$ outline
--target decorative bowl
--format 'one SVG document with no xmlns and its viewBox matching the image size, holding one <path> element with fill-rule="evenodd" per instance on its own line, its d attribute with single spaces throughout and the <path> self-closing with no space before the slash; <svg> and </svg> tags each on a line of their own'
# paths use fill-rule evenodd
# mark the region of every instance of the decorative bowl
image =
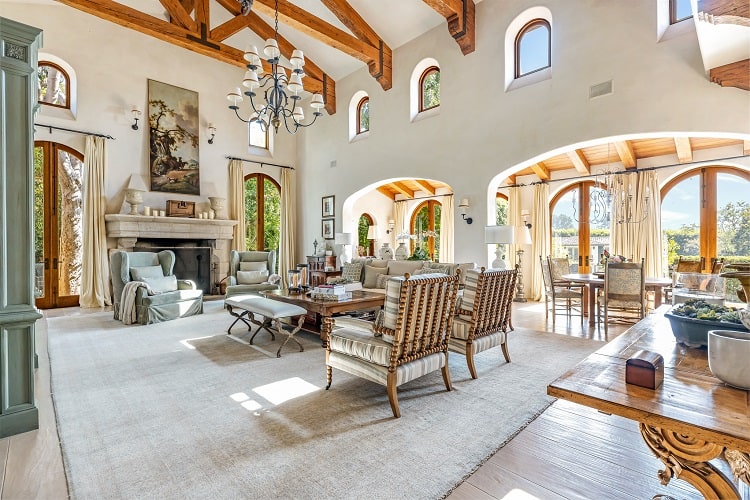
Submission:
<svg viewBox="0 0 750 500">
<path fill-rule="evenodd" d="M 748 360 L 750 356 L 750 332 L 741 332 L 729 330 L 709 330 L 708 335 L 708 354 L 709 368 L 716 377 L 731 386 L 750 391 L 750 364 Z"/>
<path fill-rule="evenodd" d="M 690 347 L 704 347 L 708 345 L 708 332 L 711 330 L 726 330 L 750 333 L 750 331 L 741 324 L 717 321 L 703 320 L 666 313 L 663 315 L 668 318 L 670 322 L 673 334 L 677 342 L 681 343 Z"/>
</svg>

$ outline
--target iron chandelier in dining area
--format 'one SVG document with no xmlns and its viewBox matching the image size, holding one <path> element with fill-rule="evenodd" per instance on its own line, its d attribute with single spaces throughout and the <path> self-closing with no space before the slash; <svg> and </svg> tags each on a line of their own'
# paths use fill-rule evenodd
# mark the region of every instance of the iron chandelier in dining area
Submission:
<svg viewBox="0 0 750 500">
<path fill-rule="evenodd" d="M 227 99 L 233 103 L 229 106 L 240 120 L 246 123 L 257 122 L 265 132 L 271 125 L 277 134 L 282 122 L 289 133 L 294 134 L 299 128 L 312 125 L 321 114 L 324 103 L 322 94 L 313 94 L 310 105 L 313 110 L 313 119 L 308 123 L 303 123 L 304 113 L 300 105 L 300 93 L 304 90 L 302 80 L 305 75 L 303 68 L 305 63 L 303 51 L 294 49 L 289 60 L 291 67 L 289 77 L 285 67 L 280 64 L 280 52 L 278 44 L 278 0 L 275 1 L 275 16 L 274 37 L 267 39 L 263 50 L 264 60 L 271 66 L 271 71 L 265 76 L 261 59 L 255 46 L 249 46 L 244 53 L 244 58 L 247 62 L 247 70 L 241 85 L 247 89 L 243 93 L 238 86 L 227 95 Z M 243 95 L 248 97 L 253 111 L 248 119 L 241 118 L 238 103 L 243 101 Z M 255 89 L 260 89 L 262 97 L 255 93 Z"/>
</svg>

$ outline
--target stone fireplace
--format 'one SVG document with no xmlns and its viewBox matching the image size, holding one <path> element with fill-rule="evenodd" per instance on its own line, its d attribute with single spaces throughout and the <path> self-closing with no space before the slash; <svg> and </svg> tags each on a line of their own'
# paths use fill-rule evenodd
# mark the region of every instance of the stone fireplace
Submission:
<svg viewBox="0 0 750 500">
<path fill-rule="evenodd" d="M 218 294 L 217 283 L 227 276 L 229 269 L 229 257 L 233 235 L 233 228 L 238 222 L 233 220 L 199 219 L 176 217 L 165 217 L 119 214 L 105 214 L 106 235 L 108 239 L 108 248 L 129 251 L 156 251 L 167 249 L 174 251 L 176 256 L 175 275 L 181 279 L 193 279 L 206 294 Z"/>
</svg>

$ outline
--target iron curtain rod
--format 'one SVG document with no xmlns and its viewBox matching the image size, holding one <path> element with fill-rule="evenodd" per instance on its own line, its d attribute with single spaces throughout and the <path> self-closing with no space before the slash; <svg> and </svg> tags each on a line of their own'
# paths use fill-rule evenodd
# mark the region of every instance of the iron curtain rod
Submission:
<svg viewBox="0 0 750 500">
<path fill-rule="evenodd" d="M 632 169 L 622 171 L 610 172 L 610 175 L 621 175 L 634 173 L 644 171 L 650 171 L 683 166 L 703 164 L 719 161 L 731 160 L 750 157 L 750 155 L 738 155 L 736 156 L 720 158 L 698 161 L 658 166 Z M 502 189 L 517 187 L 531 186 L 541 184 L 556 182 L 562 182 L 580 179 L 584 179 L 601 177 L 603 174 L 591 174 L 581 176 L 556 179 L 535 181 L 527 184 L 522 183 L 518 184 L 499 186 L 497 190 Z"/>
<path fill-rule="evenodd" d="M 53 129 L 86 135 L 89 135 L 98 137 L 102 137 L 108 139 L 115 140 L 115 138 L 109 135 L 102 134 L 90 132 L 81 131 L 50 125 L 41 124 L 35 123 L 34 126 L 36 127 L 40 127 L 49 129 L 49 133 L 52 133 L 52 129 Z"/>
<path fill-rule="evenodd" d="M 401 201 L 408 201 L 415 200 L 430 199 L 443 197 L 448 196 L 452 197 L 455 195 L 452 193 L 447 193 L 445 194 L 444 194 L 429 196 L 418 197 L 408 198 L 401 200 L 394 200 L 394 202 Z"/>
<path fill-rule="evenodd" d="M 263 165 L 275 166 L 276 167 L 294 170 L 296 169 L 293 167 L 276 164 L 266 162 L 262 162 L 254 160 L 250 160 L 231 156 L 228 155 L 224 158 L 232 160 L 238 160 L 244 162 L 256 163 L 263 167 Z"/>
</svg>

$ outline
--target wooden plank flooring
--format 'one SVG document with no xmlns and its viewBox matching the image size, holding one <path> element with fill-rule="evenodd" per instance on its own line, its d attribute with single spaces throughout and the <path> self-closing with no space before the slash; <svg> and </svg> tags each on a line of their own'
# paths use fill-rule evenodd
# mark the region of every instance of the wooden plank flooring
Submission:
<svg viewBox="0 0 750 500">
<path fill-rule="evenodd" d="M 560 399 L 493 456 L 448 496 L 449 500 L 533 499 L 650 498 L 659 493 L 681 499 L 701 498 L 699 494 L 683 481 L 675 480 L 662 487 L 656 475 L 662 463 L 652 455 L 643 442 L 636 423 L 620 417 L 607 415 Z M 37 339 L 40 366 L 36 374 L 38 406 L 40 413 L 40 429 L 0 440 L 0 500 L 37 499 L 52 500 L 68 498 L 67 483 L 65 478 L 50 393 L 49 364 L 47 356 L 46 329 L 38 322 Z M 552 331 L 551 320 L 545 323 L 543 303 L 514 303 L 513 323 L 518 327 Z M 603 329 L 589 326 L 587 320 L 581 327 L 579 318 L 558 316 L 554 330 L 557 334 L 604 340 Z M 45 316 L 83 314 L 77 307 L 44 312 Z M 610 326 L 609 341 L 624 330 L 627 326 Z M 750 500 L 750 488 L 742 485 L 742 497 Z"/>
</svg>

